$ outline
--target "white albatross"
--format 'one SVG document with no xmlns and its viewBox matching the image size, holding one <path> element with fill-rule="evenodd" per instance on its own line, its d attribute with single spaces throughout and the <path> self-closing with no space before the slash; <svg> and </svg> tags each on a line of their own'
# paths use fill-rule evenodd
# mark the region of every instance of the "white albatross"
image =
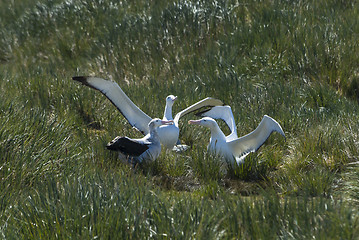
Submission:
<svg viewBox="0 0 359 240">
<path fill-rule="evenodd" d="M 231 162 L 235 159 L 238 164 L 242 163 L 244 159 L 249 153 L 257 151 L 261 147 L 271 134 L 271 133 L 275 131 L 286 137 L 279 123 L 271 117 L 264 115 L 263 119 L 255 130 L 248 134 L 239 138 L 237 137 L 236 126 L 230 106 L 217 106 L 206 112 L 201 113 L 201 116 L 206 116 L 199 120 L 190 120 L 189 124 L 201 125 L 210 128 L 211 132 L 210 142 L 208 146 L 208 151 L 216 155 L 223 157 L 228 161 Z M 222 132 L 217 123 L 213 118 L 224 120 L 232 132 L 227 136 Z"/>
<path fill-rule="evenodd" d="M 116 82 L 96 77 L 76 76 L 71 79 L 78 81 L 84 85 L 85 85 L 99 91 L 107 97 L 117 108 L 127 120 L 130 124 L 130 125 L 138 130 L 144 135 L 148 135 L 150 132 L 148 125 L 152 119 L 134 104 L 122 90 Z M 180 118 L 187 114 L 202 108 L 205 107 L 210 107 L 224 105 L 222 101 L 220 100 L 208 97 L 190 106 L 176 114 L 174 120 L 172 114 L 172 107 L 177 97 L 170 95 L 166 99 L 166 105 L 164 113 L 163 120 L 173 120 L 174 124 L 172 125 L 163 125 L 158 128 L 158 133 L 161 144 L 167 149 L 173 149 L 178 142 L 179 132 L 178 122 Z"/>
<path fill-rule="evenodd" d="M 153 161 L 157 159 L 160 154 L 161 150 L 161 145 L 157 131 L 158 127 L 163 126 L 169 126 L 173 124 L 173 120 L 167 121 L 156 118 L 150 121 L 148 125 L 150 131 L 151 132 L 144 137 L 140 139 L 133 139 L 126 137 L 117 137 L 109 143 L 107 145 L 107 149 L 117 151 L 119 151 L 119 157 L 122 161 L 129 162 L 134 164 L 141 163 L 145 161 Z"/>
</svg>

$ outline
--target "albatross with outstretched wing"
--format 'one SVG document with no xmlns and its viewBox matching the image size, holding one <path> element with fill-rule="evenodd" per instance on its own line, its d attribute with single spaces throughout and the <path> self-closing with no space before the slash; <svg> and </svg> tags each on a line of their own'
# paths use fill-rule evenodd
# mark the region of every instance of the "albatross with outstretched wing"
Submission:
<svg viewBox="0 0 359 240">
<path fill-rule="evenodd" d="M 107 149 L 116 151 L 120 151 L 119 158 L 126 162 L 130 162 L 134 164 L 138 163 L 142 163 L 144 161 L 155 161 L 160 154 L 161 150 L 161 146 L 159 138 L 157 131 L 158 127 L 163 126 L 169 126 L 173 124 L 173 120 L 167 121 L 156 118 L 150 121 L 148 125 L 151 132 L 144 137 L 140 139 L 133 139 L 126 137 L 117 137 L 109 143 L 107 145 Z"/>
<path fill-rule="evenodd" d="M 150 117 L 135 105 L 122 90 L 117 83 L 112 81 L 103 79 L 98 77 L 77 76 L 72 79 L 80 82 L 85 85 L 99 91 L 107 97 L 117 108 L 132 126 L 137 129 L 143 134 L 146 135 L 150 133 L 148 125 L 152 118 Z M 171 149 L 178 143 L 179 131 L 178 122 L 180 118 L 187 114 L 202 108 L 205 107 L 213 107 L 225 104 L 220 100 L 208 97 L 190 106 L 176 114 L 175 118 L 172 117 L 172 107 L 176 97 L 170 94 L 166 99 L 166 105 L 164 113 L 163 120 L 174 120 L 174 125 L 166 125 L 160 126 L 157 130 L 161 144 L 167 149 Z"/>
<path fill-rule="evenodd" d="M 203 118 L 199 120 L 190 120 L 188 124 L 194 124 L 204 126 L 210 128 L 211 132 L 211 138 L 208 147 L 208 151 L 221 156 L 229 161 L 233 161 L 234 158 L 239 165 L 249 153 L 256 151 L 261 147 L 268 138 L 272 132 L 276 131 L 285 137 L 285 135 L 279 123 L 271 117 L 264 115 L 263 119 L 255 130 L 248 134 L 239 138 L 237 136 L 234 118 L 230 106 L 214 107 L 209 111 L 202 113 Z M 224 120 L 230 129 L 232 133 L 226 137 L 217 124 L 217 123 L 213 118 Z"/>
</svg>

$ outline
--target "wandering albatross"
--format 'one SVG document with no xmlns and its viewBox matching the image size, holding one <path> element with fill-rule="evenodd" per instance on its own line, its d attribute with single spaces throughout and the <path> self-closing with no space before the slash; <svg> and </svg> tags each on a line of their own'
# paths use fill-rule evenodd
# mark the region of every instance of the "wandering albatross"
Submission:
<svg viewBox="0 0 359 240">
<path fill-rule="evenodd" d="M 122 90 L 117 83 L 112 81 L 103 79 L 98 77 L 76 76 L 71 79 L 78 81 L 87 86 L 99 91 L 107 97 L 117 108 L 132 126 L 138 130 L 144 135 L 148 135 L 150 132 L 148 125 L 152 119 L 134 104 Z M 178 122 L 180 118 L 187 114 L 202 108 L 207 107 L 220 106 L 225 104 L 220 100 L 208 97 L 196 103 L 177 113 L 173 119 L 172 114 L 172 107 L 176 97 L 170 94 L 166 99 L 166 105 L 164 113 L 163 120 L 173 120 L 175 124 L 171 125 L 162 125 L 157 130 L 161 144 L 167 149 L 175 149 L 174 146 L 178 143 L 179 131 Z"/>
<path fill-rule="evenodd" d="M 144 161 L 154 161 L 160 155 L 161 149 L 161 145 L 157 131 L 158 127 L 166 125 L 167 126 L 174 124 L 172 120 L 168 121 L 162 120 L 158 118 L 155 118 L 150 121 L 148 125 L 150 133 L 144 137 L 140 139 L 133 139 L 126 137 L 117 137 L 109 143 L 107 145 L 107 149 L 116 151 L 120 151 L 119 156 L 121 160 L 135 164 L 137 163 L 141 163 Z"/>
<path fill-rule="evenodd" d="M 257 151 L 261 147 L 271 134 L 271 133 L 275 131 L 286 137 L 279 123 L 275 120 L 267 115 L 264 115 L 261 122 L 255 130 L 248 134 L 239 138 L 238 137 L 234 118 L 230 106 L 215 106 L 211 110 L 201 113 L 202 119 L 198 120 L 190 120 L 189 124 L 201 125 L 210 128 L 211 134 L 210 142 L 208 146 L 208 151 L 217 155 L 224 157 L 227 161 L 231 162 L 235 159 L 238 164 L 243 163 L 245 158 L 249 153 Z M 227 136 L 222 132 L 214 118 L 224 120 L 232 132 Z"/>
</svg>

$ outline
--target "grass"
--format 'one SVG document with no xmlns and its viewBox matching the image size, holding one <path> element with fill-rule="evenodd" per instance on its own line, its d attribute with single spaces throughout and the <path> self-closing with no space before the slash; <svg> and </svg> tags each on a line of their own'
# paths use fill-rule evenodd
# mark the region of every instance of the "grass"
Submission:
<svg viewBox="0 0 359 240">
<path fill-rule="evenodd" d="M 358 99 L 358 26 L 356 22 L 359 7 L 357 1 L 207 1 L 102 1 L 25 0 L 0 2 L 0 236 L 5 239 L 20 238 L 52 239 L 57 238 L 98 238 L 137 239 L 141 238 L 210 239 L 310 239 L 355 239 L 358 234 L 358 134 L 359 130 Z M 187 125 L 187 121 L 196 116 L 186 116 L 180 121 L 182 142 L 192 147 L 181 155 L 164 150 L 155 162 L 133 169 L 118 161 L 116 154 L 105 149 L 105 144 L 117 135 L 141 137 L 104 96 L 71 80 L 73 75 L 95 75 L 116 81 L 134 102 L 151 117 L 162 116 L 165 97 L 169 94 L 177 95 L 179 100 L 174 106 L 175 113 L 205 97 L 216 97 L 231 105 L 240 135 L 247 134 L 257 126 L 265 113 L 280 122 L 286 134 L 286 141 L 278 134 L 273 134 L 258 152 L 250 154 L 242 166 L 228 166 L 205 151 L 210 137 L 208 130 Z"/>
</svg>

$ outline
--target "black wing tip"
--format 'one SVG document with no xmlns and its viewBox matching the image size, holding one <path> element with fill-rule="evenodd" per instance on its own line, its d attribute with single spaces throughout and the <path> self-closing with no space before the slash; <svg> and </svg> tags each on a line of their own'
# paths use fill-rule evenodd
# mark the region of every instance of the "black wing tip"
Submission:
<svg viewBox="0 0 359 240">
<path fill-rule="evenodd" d="M 196 113 L 195 112 L 195 116 L 200 117 L 202 117 L 203 114 L 209 111 L 214 107 L 219 106 L 227 106 L 227 104 L 226 104 L 221 100 L 216 98 L 210 97 L 205 98 L 208 99 L 215 100 L 220 102 L 220 104 L 216 105 L 210 105 L 206 107 L 205 108 L 205 109 Z"/>
<path fill-rule="evenodd" d="M 195 116 L 200 117 L 202 117 L 204 113 L 208 112 L 209 111 L 213 108 L 211 107 L 209 108 L 208 108 L 199 112 L 195 113 Z"/>
<path fill-rule="evenodd" d="M 73 77 L 72 78 L 72 79 L 81 83 L 86 86 L 87 86 L 96 90 L 98 90 L 98 89 L 91 85 L 87 80 L 89 77 L 90 76 L 75 76 Z"/>
<path fill-rule="evenodd" d="M 86 83 L 87 81 L 88 76 L 73 76 L 72 79 L 76 81 L 78 81 L 82 83 Z"/>
<path fill-rule="evenodd" d="M 206 99 L 209 99 L 216 100 L 221 102 L 221 105 L 214 105 L 206 106 L 208 107 L 203 110 L 196 113 L 195 112 L 195 116 L 199 117 L 203 117 L 203 114 L 209 111 L 213 108 L 219 106 L 229 106 L 222 101 L 216 98 L 209 97 Z"/>
<path fill-rule="evenodd" d="M 217 100 L 221 102 L 221 105 L 216 105 L 219 106 L 227 106 L 227 104 L 221 100 L 216 98 L 213 99 Z"/>
</svg>

